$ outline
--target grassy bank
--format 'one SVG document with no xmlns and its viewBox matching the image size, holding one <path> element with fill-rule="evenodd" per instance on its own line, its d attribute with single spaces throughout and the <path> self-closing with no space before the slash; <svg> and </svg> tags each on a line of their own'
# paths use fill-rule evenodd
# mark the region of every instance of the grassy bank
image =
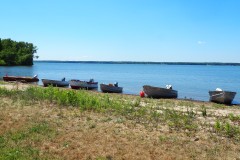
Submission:
<svg viewBox="0 0 240 160">
<path fill-rule="evenodd" d="M 29 87 L 25 90 L 0 88 L 0 96 L 1 100 L 0 107 L 1 111 L 0 116 L 0 159 L 106 159 L 232 159 L 240 157 L 240 111 L 238 106 L 228 106 L 211 103 L 198 102 L 194 102 L 179 100 L 149 99 L 145 98 L 141 99 L 135 96 L 115 94 L 105 94 L 80 90 L 80 91 L 62 89 L 50 87 L 46 88 L 38 87 Z"/>
</svg>

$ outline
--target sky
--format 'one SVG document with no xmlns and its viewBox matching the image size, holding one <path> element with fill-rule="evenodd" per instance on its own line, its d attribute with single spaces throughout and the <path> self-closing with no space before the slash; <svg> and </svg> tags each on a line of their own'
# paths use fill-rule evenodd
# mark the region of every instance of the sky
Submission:
<svg viewBox="0 0 240 160">
<path fill-rule="evenodd" d="M 0 7 L 1 11 L 0 18 L 0 39 L 10 38 L 16 41 L 23 41 L 33 43 L 38 49 L 37 54 L 40 60 L 62 60 L 85 61 L 141 61 L 164 62 L 231 62 L 240 63 L 240 0 L 41 0 L 37 1 L 31 0 L 0 0 Z"/>
</svg>

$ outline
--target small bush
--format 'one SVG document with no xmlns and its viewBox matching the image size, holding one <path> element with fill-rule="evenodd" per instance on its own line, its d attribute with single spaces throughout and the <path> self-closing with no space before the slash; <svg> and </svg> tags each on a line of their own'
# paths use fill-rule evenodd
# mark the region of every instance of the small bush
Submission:
<svg viewBox="0 0 240 160">
<path fill-rule="evenodd" d="M 217 133 L 221 135 L 226 136 L 230 138 L 234 138 L 239 139 L 240 137 L 239 138 L 240 134 L 240 128 L 238 126 L 232 125 L 228 122 L 222 122 L 222 123 L 218 120 L 217 120 L 214 126 L 214 128 L 216 132 Z"/>
</svg>

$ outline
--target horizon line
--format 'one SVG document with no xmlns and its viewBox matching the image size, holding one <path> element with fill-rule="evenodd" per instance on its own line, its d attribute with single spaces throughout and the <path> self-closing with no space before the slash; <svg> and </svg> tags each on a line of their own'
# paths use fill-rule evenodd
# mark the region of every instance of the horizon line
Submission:
<svg viewBox="0 0 240 160">
<path fill-rule="evenodd" d="M 158 64 L 175 65 L 225 65 L 240 66 L 240 63 L 232 62 L 162 62 L 144 61 L 81 61 L 63 60 L 34 60 L 34 62 L 40 62 L 57 63 L 94 63 L 111 64 Z"/>
</svg>

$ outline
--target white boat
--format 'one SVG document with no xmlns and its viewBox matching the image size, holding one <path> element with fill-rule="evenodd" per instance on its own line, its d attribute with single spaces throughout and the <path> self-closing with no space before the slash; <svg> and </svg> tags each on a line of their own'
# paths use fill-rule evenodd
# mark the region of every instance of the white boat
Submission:
<svg viewBox="0 0 240 160">
<path fill-rule="evenodd" d="M 122 93 L 123 89 L 123 87 L 118 87 L 118 83 L 114 83 L 116 84 L 100 84 L 101 91 L 105 93 Z"/>
<path fill-rule="evenodd" d="M 44 87 L 52 85 L 52 86 L 61 87 L 65 87 L 69 86 L 69 82 L 64 80 L 66 79 L 64 78 L 61 80 L 54 80 L 46 79 L 42 79 L 42 84 L 43 82 Z"/>
<path fill-rule="evenodd" d="M 94 82 L 94 81 L 95 80 L 91 79 L 88 81 L 74 80 L 75 79 L 71 80 L 70 81 L 70 85 L 72 89 L 94 89 L 98 88 L 98 82 Z"/>
<path fill-rule="evenodd" d="M 144 93 L 148 96 L 146 97 L 155 98 L 177 98 L 178 94 L 178 92 L 177 91 L 172 89 L 171 87 L 169 88 L 154 87 L 149 85 L 144 85 L 143 88 Z"/>
</svg>

